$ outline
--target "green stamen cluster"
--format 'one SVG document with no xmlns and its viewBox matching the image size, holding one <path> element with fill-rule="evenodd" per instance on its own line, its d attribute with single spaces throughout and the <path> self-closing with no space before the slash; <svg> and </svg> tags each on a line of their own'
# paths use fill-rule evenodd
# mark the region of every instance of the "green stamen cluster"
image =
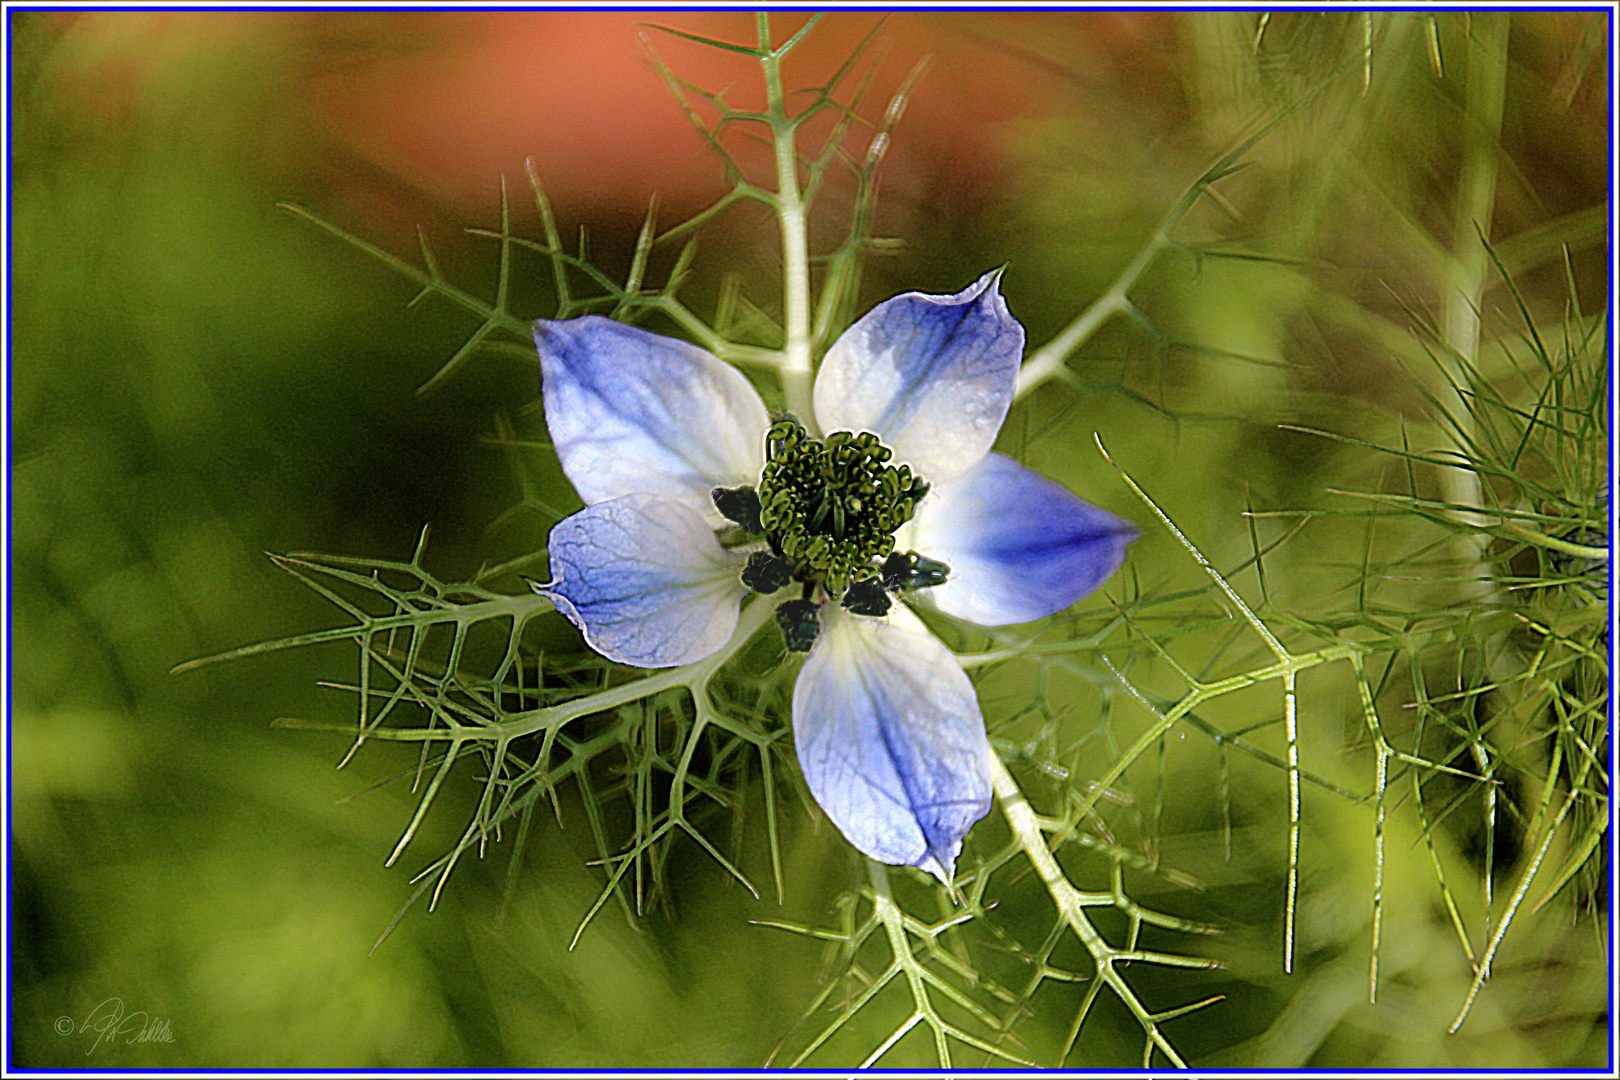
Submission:
<svg viewBox="0 0 1620 1080">
<path fill-rule="evenodd" d="M 871 563 L 893 551 L 895 530 L 908 521 L 929 485 L 912 474 L 908 465 L 888 465 L 892 452 L 871 433 L 832 432 L 824 441 L 813 438 L 790 416 L 775 422 L 767 436 L 767 461 L 758 490 L 761 507 L 760 521 L 774 548 L 795 563 L 800 580 L 821 582 L 832 596 L 840 595 L 851 583 L 875 577 L 879 570 Z"/>
</svg>

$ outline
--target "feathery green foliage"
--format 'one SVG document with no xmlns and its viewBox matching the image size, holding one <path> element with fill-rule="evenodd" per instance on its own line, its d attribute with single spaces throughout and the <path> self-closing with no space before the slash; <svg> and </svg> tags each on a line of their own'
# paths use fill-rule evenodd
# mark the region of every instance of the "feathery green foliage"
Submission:
<svg viewBox="0 0 1620 1080">
<path fill-rule="evenodd" d="M 1467 341 L 1409 308 L 1428 367 L 1410 374 L 1428 402 L 1437 449 L 1414 450 L 1403 422 L 1397 443 L 1287 425 L 1393 463 L 1368 490 L 1338 492 L 1341 506 L 1249 512 L 1250 559 L 1220 572 L 1123 468 L 1119 475 L 1210 582 L 1166 592 L 1138 583 L 1126 599 L 1024 635 L 964 641 L 960 658 L 980 679 L 1005 669 L 1042 695 L 991 726 L 1003 758 L 995 783 L 1005 825 L 980 827 L 955 896 L 908 873 L 903 904 L 880 865 L 841 902 L 839 930 L 764 921 L 829 942 L 837 968 L 780 1051 L 791 1064 L 880 1064 L 915 1029 L 931 1039 L 934 1064 L 950 1068 L 977 1051 L 985 1063 L 1031 1064 L 1015 1031 L 1043 982 L 1087 984 L 1052 1064 L 1067 1064 L 1101 992 L 1114 994 L 1143 1030 L 1141 1065 L 1184 1064 L 1166 1025 L 1220 997 L 1149 1007 L 1131 974 L 1149 964 L 1196 972 L 1217 962 L 1143 946 L 1143 928 L 1202 935 L 1216 928 L 1143 907 L 1125 889 L 1125 866 L 1163 873 L 1155 853 L 1167 739 L 1188 729 L 1212 741 L 1221 758 L 1221 802 L 1230 846 L 1228 755 L 1240 752 L 1279 771 L 1287 799 L 1286 871 L 1278 952 L 1285 973 L 1295 966 L 1305 784 L 1373 805 L 1369 1000 L 1379 994 L 1388 814 L 1413 813 L 1474 980 L 1451 1029 L 1461 1026 L 1533 885 L 1540 905 L 1570 882 L 1595 895 L 1607 822 L 1606 463 L 1606 315 L 1584 315 L 1576 299 L 1545 333 L 1482 232 L 1475 245 L 1511 294 L 1520 323 L 1515 340 Z M 465 584 L 442 584 L 423 568 L 420 550 L 409 564 L 302 556 L 277 561 L 353 617 L 353 626 L 240 650 L 230 656 L 348 636 L 360 644 L 356 738 L 419 742 L 418 807 L 388 861 L 401 857 L 458 762 L 471 758 L 483 792 L 459 841 L 420 870 L 407 907 L 430 892 L 435 903 L 460 857 L 514 832 L 509 897 L 537 806 L 574 783 L 606 881 L 573 940 L 610 901 L 633 920 L 666 895 L 671 852 L 689 839 L 758 897 L 721 835 L 730 815 L 735 841 L 751 786 L 763 790 L 767 855 L 778 901 L 783 897 L 779 788 L 796 780 L 786 735 L 791 666 L 780 652 L 753 639 L 770 605 L 756 602 L 720 654 L 672 672 L 639 676 L 587 655 L 526 651 L 524 627 L 550 609 L 544 600 L 488 590 L 516 567 L 498 567 Z M 651 209 L 622 284 L 564 248 L 535 169 L 527 177 L 545 232 L 538 242 L 514 235 L 504 190 L 499 242 L 497 297 L 487 304 L 444 280 L 424 239 L 421 270 L 295 207 L 288 207 L 482 320 L 422 391 L 434 389 L 480 352 L 509 337 L 526 349 L 529 326 L 507 304 L 514 251 L 529 250 L 550 264 L 558 319 L 595 311 L 636 322 L 658 313 L 721 357 L 777 376 L 787 401 L 806 395 L 810 359 L 851 319 L 880 163 L 910 82 L 874 131 L 858 115 L 870 79 L 857 74 L 866 43 L 804 105 L 789 109 L 779 64 L 817 21 L 777 43 L 765 15 L 753 46 L 676 35 L 757 59 L 769 93 L 765 112 L 742 111 L 674 74 L 647 40 L 651 61 L 724 167 L 731 189 L 709 209 L 661 233 Z M 1283 124 L 1359 74 L 1368 93 L 1379 40 L 1367 15 L 1365 47 L 1289 98 L 1196 179 L 1102 296 L 1028 359 L 1018 385 L 1020 398 L 1053 381 L 1079 382 L 1068 362 L 1109 320 L 1125 315 L 1164 347 L 1173 341 L 1131 298 L 1144 275 L 1169 252 L 1298 268 L 1295 256 L 1181 237 L 1182 224 Z M 708 324 L 679 298 L 701 226 L 745 201 L 770 207 L 783 225 L 785 322 L 767 322 L 757 305 L 744 329 L 727 310 Z M 1266 562 L 1298 529 L 1261 546 L 1261 521 L 1363 518 L 1363 557 L 1321 600 L 1278 607 L 1267 590 Z M 1317 668 L 1341 668 L 1373 757 L 1362 795 L 1306 772 L 1301 761 L 1300 699 Z M 1093 778 L 1034 748 L 1066 726 L 1041 698 L 1061 669 L 1105 690 L 1106 767 Z M 1468 814 L 1482 814 L 1485 894 L 1473 935 L 1448 882 L 1436 833 Z M 804 216 L 836 166 L 850 172 L 856 193 L 847 240 L 820 261 L 819 291 L 812 298 Z M 1271 687 L 1270 723 L 1282 722 L 1282 759 L 1204 715 L 1227 695 Z M 1031 950 L 990 902 L 1031 869 L 1045 888 L 1056 919 Z M 1505 15 L 1465 40 L 1496 72 L 1470 76 L 1468 101 L 1500 126 Z M 769 133 L 779 165 L 776 189 L 751 183 L 721 142 L 730 129 L 752 125 Z M 1497 830 L 1512 829 L 1532 856 L 1518 861 L 1506 904 L 1492 894 Z M 985 949 L 1010 950 L 1032 975 L 1006 986 L 983 970 Z M 1058 856 L 1108 866 L 1111 886 L 1089 893 L 1073 883 Z M 1151 822 L 1123 785 L 1156 761 L 1160 775 Z M 1126 803 L 1145 857 L 1114 837 L 1100 804 Z M 823 110 L 839 117 L 822 147 L 807 156 L 797 133 Z M 1088 972 L 1052 966 L 1054 949 L 1071 933 L 1089 958 Z M 652 253 L 686 240 L 660 287 L 647 282 Z M 1113 742 L 1115 703 L 1135 721 L 1128 745 Z M 1477 307 L 1486 269 L 1468 268 L 1458 269 Z M 1097 908 L 1126 916 L 1117 938 L 1098 928 Z M 1011 741 L 1038 716 L 1044 733 L 1025 747 Z M 1253 604 L 1232 583 L 1249 570 L 1259 590 Z M 478 627 L 495 628 L 493 649 L 468 646 Z M 1398 726 L 1385 717 L 1403 692 L 1413 698 Z M 1187 639 L 1221 641 L 1199 662 Z M 870 134 L 864 157 L 848 147 L 857 131 Z"/>
<path fill-rule="evenodd" d="M 1038 187 L 998 211 L 1031 236 L 1005 276 L 1010 304 L 1042 311 L 1000 446 L 1144 526 L 1108 593 L 1036 625 L 986 630 L 933 620 L 977 686 L 995 753 L 996 810 L 969 835 L 952 889 L 919 872 L 839 858 L 794 760 L 788 704 L 796 671 L 757 598 L 724 648 L 699 664 L 649 673 L 613 664 L 586 650 L 521 576 L 540 572 L 544 530 L 569 513 L 535 403 L 502 401 L 485 442 L 509 463 L 517 499 L 492 522 L 532 538 L 516 556 L 446 576 L 425 528 L 408 560 L 293 553 L 273 561 L 340 613 L 340 626 L 263 641 L 179 666 L 354 649 L 350 668 L 325 670 L 343 710 L 278 719 L 276 727 L 338 733 L 351 743 L 340 764 L 409 755 L 376 797 L 410 789 L 385 857 L 413 874 L 392 920 L 376 918 L 378 964 L 409 948 L 404 919 L 477 892 L 476 861 L 505 859 L 490 905 L 512 924 L 536 917 L 583 968 L 628 925 L 661 944 L 660 910 L 684 920 L 707 871 L 751 897 L 748 920 L 692 932 L 824 950 L 799 1020 L 735 1066 L 918 1067 L 1408 1066 L 1592 1064 L 1586 1042 L 1606 1020 L 1599 978 L 1609 880 L 1609 313 L 1589 282 L 1609 225 L 1604 206 L 1547 207 L 1511 151 L 1533 103 L 1574 94 L 1602 41 L 1569 56 L 1557 83 L 1543 86 L 1519 36 L 1542 25 L 1525 14 L 1230 12 L 1180 15 L 1190 136 L 1126 130 L 1088 172 L 1085 125 L 1050 121 L 1018 136 Z M 284 207 L 415 285 L 415 300 L 472 323 L 417 391 L 439 401 L 491 357 L 533 363 L 530 319 L 598 314 L 678 333 L 746 371 L 771 403 L 803 410 L 816 360 L 869 301 L 867 257 L 896 249 L 873 232 L 880 169 L 928 69 L 921 63 L 872 122 L 881 23 L 819 87 L 788 86 L 782 64 L 822 24 L 760 17 L 747 44 L 648 26 L 646 57 L 726 177 L 715 203 L 670 226 L 652 204 L 622 273 L 594 262 L 587 235 L 566 244 L 536 164 L 479 238 L 497 267 L 491 291 L 468 288 L 427 241 L 407 260 L 295 204 Z M 780 233 L 781 279 L 727 273 L 713 298 L 698 287 L 699 239 L 723 218 L 764 208 Z M 667 40 L 717 49 L 757 64 L 763 109 L 686 80 L 658 51 Z M 587 855 L 591 901 L 572 907 L 532 868 L 576 863 L 572 836 Z M 509 965 L 522 992 L 567 995 L 474 935 L 480 973 Z M 521 1020 L 487 1021 L 502 1064 L 550 1065 L 519 1052 Z M 734 151 L 740 138 L 764 138 L 769 172 Z M 24 569 L 43 578 L 61 563 L 33 557 L 24 531 Z"/>
</svg>

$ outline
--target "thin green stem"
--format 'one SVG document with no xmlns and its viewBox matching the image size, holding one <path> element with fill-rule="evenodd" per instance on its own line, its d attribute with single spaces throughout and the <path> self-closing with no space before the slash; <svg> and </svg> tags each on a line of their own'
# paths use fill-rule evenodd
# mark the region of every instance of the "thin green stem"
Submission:
<svg viewBox="0 0 1620 1080">
<path fill-rule="evenodd" d="M 1288 670 L 1283 674 L 1285 721 L 1288 767 L 1289 804 L 1288 872 L 1286 886 L 1284 947 L 1284 969 L 1287 974 L 1293 971 L 1298 889 L 1298 873 L 1301 830 L 1301 798 L 1297 714 L 1297 670 Z"/>
<path fill-rule="evenodd" d="M 641 679 L 552 706 L 516 714 L 505 722 L 467 726 L 446 718 L 447 728 L 373 728 L 366 731 L 366 737 L 398 742 L 454 740 L 496 742 L 553 730 L 579 717 L 599 713 L 676 688 L 685 687 L 695 695 L 705 693 L 709 679 L 767 622 L 778 603 L 792 595 L 787 590 L 775 597 L 758 597 L 743 610 L 733 635 L 719 651 L 702 661 L 666 670 Z M 318 725 L 285 725 L 318 730 Z"/>
<path fill-rule="evenodd" d="M 1059 374 L 1064 368 L 1069 357 L 1113 317 L 1129 309 L 1128 293 L 1145 270 L 1169 244 L 1169 230 L 1175 227 L 1196 199 L 1184 197 L 1162 223 L 1136 257 L 1118 276 L 1108 290 L 1045 345 L 1030 354 L 1019 373 L 1013 400 L 1019 399 Z M 1190 194 L 1202 190 L 1196 186 Z"/>
<path fill-rule="evenodd" d="M 813 434 L 818 434 L 811 402 L 812 357 L 812 330 L 809 259 L 805 209 L 798 177 L 796 148 L 797 122 L 788 116 L 781 74 L 782 49 L 766 53 L 760 60 L 764 75 L 777 172 L 776 212 L 780 225 L 782 240 L 784 342 L 780 372 L 787 409 Z M 760 13 L 761 49 L 769 49 L 769 15 Z"/>
<path fill-rule="evenodd" d="M 1004 815 L 1019 846 L 1032 863 L 1055 905 L 1062 920 L 1079 939 L 1093 959 L 1097 979 L 1112 989 L 1135 1016 L 1147 1035 L 1149 1047 L 1156 1046 L 1179 1068 L 1186 1068 L 1186 1063 L 1159 1030 L 1155 1020 L 1124 981 L 1115 964 L 1124 954 L 1108 945 L 1084 913 L 1085 899 L 1068 880 L 1045 841 L 1039 819 L 1003 762 L 993 753 L 989 762 L 993 786 Z"/>
<path fill-rule="evenodd" d="M 1559 551 L 1582 559 L 1609 561 L 1611 557 L 1610 549 L 1579 544 L 1549 536 L 1511 521 L 1504 521 L 1499 528 L 1533 545 Z"/>
<path fill-rule="evenodd" d="M 923 1008 L 929 1000 L 921 969 L 912 958 L 904 927 L 904 916 L 893 899 L 885 865 L 868 858 L 869 876 L 873 889 L 876 912 L 885 930 L 894 957 L 893 964 L 906 976 L 916 1008 L 913 1014 L 888 1040 L 869 1056 L 865 1063 L 868 1067 L 875 1063 L 890 1046 L 925 1017 Z M 936 1054 L 941 1067 L 950 1068 L 952 1061 L 943 1031 L 935 1025 Z"/>
<path fill-rule="evenodd" d="M 1174 245 L 1170 237 L 1195 204 L 1215 183 L 1236 171 L 1241 158 L 1285 120 L 1320 95 L 1344 69 L 1344 65 L 1257 128 L 1196 179 L 1176 201 L 1140 251 L 1103 294 L 1047 344 L 1030 355 L 1019 373 L 1014 396 L 1016 401 L 1049 380 L 1062 376 L 1068 358 L 1112 317 L 1132 310 L 1128 295 L 1140 277 L 1164 250 Z"/>
<path fill-rule="evenodd" d="M 1489 266 L 1486 244 L 1491 229 L 1498 171 L 1498 144 L 1503 114 L 1510 15 L 1505 12 L 1473 13 L 1468 47 L 1464 149 L 1453 236 L 1456 257 L 1444 307 L 1444 339 L 1451 356 L 1443 362 L 1445 376 L 1436 390 L 1441 406 L 1465 429 L 1458 432 L 1459 449 L 1473 432 L 1468 372 L 1475 366 L 1480 334 L 1480 306 Z M 1440 474 L 1448 502 L 1464 506 L 1484 506 L 1480 476 L 1470 469 L 1449 469 Z M 1486 537 L 1474 533 L 1458 541 L 1467 547 L 1469 560 L 1479 568 L 1475 592 L 1489 592 L 1489 570 L 1485 560 Z M 1483 528 L 1488 521 L 1461 510 L 1456 515 L 1460 521 Z"/>
</svg>

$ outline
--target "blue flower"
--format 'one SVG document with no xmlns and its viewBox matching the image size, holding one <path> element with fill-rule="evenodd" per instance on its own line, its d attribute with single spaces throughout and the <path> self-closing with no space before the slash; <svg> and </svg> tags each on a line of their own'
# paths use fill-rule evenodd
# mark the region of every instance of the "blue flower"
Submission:
<svg viewBox="0 0 1620 1080">
<path fill-rule="evenodd" d="M 897 597 L 905 597 L 967 622 L 994 627 L 1042 618 L 1076 603 L 1113 574 L 1136 530 L 991 448 L 1012 401 L 1025 333 L 1008 311 L 992 272 L 955 296 L 906 293 L 877 306 L 836 341 L 820 366 L 812 394 L 818 438 L 790 417 L 772 418 L 746 377 L 700 348 L 598 316 L 536 323 L 547 422 L 561 465 L 588 507 L 555 526 L 548 541 L 552 581 L 535 587 L 581 630 L 588 645 L 609 659 L 646 669 L 688 664 L 716 653 L 733 634 L 745 595 L 793 590 L 775 609 L 788 647 L 809 653 L 795 688 L 792 717 L 800 765 L 817 802 L 857 850 L 887 864 L 918 866 L 949 882 L 963 837 L 991 806 L 990 748 L 975 691 L 954 656 Z"/>
</svg>

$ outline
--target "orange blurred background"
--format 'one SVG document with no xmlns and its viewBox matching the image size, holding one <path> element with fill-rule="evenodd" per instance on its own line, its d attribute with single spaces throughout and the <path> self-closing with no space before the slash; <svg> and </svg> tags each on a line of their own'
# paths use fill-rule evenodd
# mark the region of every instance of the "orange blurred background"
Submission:
<svg viewBox="0 0 1620 1080">
<path fill-rule="evenodd" d="M 751 45 L 755 20 L 745 12 L 433 12 L 405 13 L 309 12 L 81 13 L 55 16 L 90 40 L 120 38 L 121 46 L 81 53 L 84 67 L 69 83 L 80 104 L 114 128 L 138 112 L 134 104 L 166 67 L 187 51 L 250 44 L 293 52 L 298 61 L 275 74 L 292 82 L 281 88 L 324 140 L 316 185 L 361 210 L 373 238 L 408 240 L 422 215 L 460 224 L 485 215 L 494 203 L 495 177 L 522 178 L 525 158 L 532 157 L 562 221 L 612 232 L 637 227 L 655 191 L 666 223 L 696 211 L 727 190 L 723 171 L 672 97 L 639 35 L 680 77 L 744 111 L 764 105 L 758 69 L 751 57 L 694 43 L 651 25 Z M 885 165 L 882 227 L 898 231 L 917 213 L 970 213 L 993 193 L 1008 167 L 1008 131 L 1021 119 L 1061 109 L 1072 118 L 1098 86 L 1177 108 L 1170 62 L 1175 27 L 1170 14 L 1089 12 L 997 13 L 833 13 L 787 58 L 784 75 L 788 87 L 824 85 L 868 34 L 872 45 L 842 86 L 851 89 L 869 61 L 876 66 L 860 115 L 875 123 L 914 66 L 931 57 Z M 723 140 L 755 181 L 774 187 L 756 124 L 732 126 Z M 803 25 L 804 15 L 775 15 L 772 30 L 778 42 Z M 812 148 L 833 118 L 807 129 Z M 207 102 L 179 100 L 174 109 L 207 109 Z M 717 111 L 693 97 L 706 122 Z M 862 153 L 871 129 L 849 144 Z"/>
</svg>

